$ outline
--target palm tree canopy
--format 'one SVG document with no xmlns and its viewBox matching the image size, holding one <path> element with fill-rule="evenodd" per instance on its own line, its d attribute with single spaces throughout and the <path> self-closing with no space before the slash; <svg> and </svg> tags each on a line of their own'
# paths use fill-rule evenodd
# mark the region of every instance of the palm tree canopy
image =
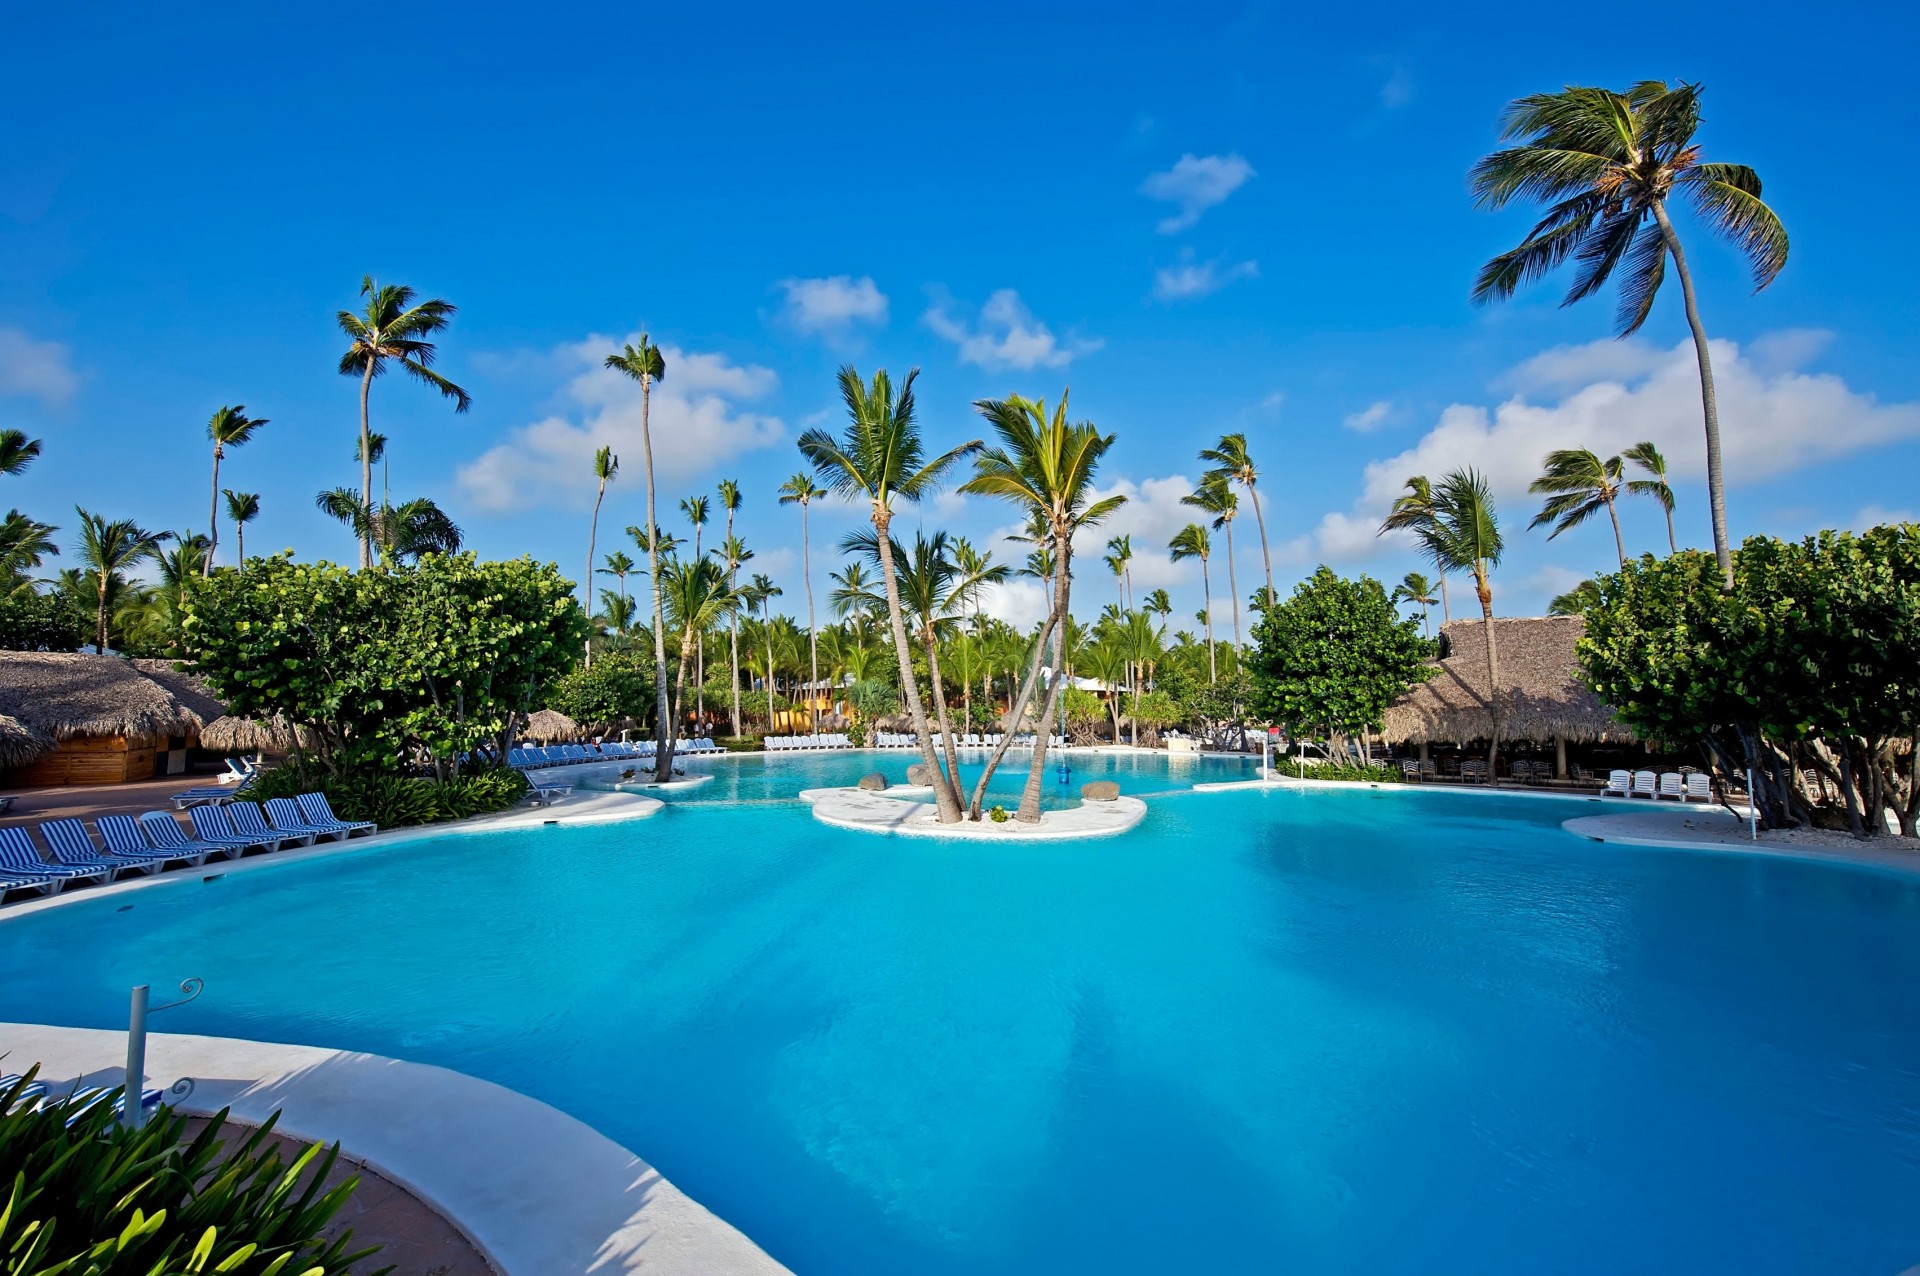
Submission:
<svg viewBox="0 0 1920 1276">
<path fill-rule="evenodd" d="M 337 314 L 337 324 L 351 342 L 338 367 L 342 376 L 383 375 L 388 364 L 396 362 L 411 376 L 454 400 L 456 412 L 466 412 L 472 403 L 468 392 L 431 369 L 438 349 L 427 337 L 446 328 L 458 307 L 438 298 L 415 303 L 415 290 L 403 285 L 378 285 L 371 276 L 365 276 L 360 292 L 367 305 L 363 316 L 344 309 Z"/>
<path fill-rule="evenodd" d="M 1242 432 L 1223 435 L 1216 447 L 1201 450 L 1199 460 L 1210 462 L 1215 468 L 1204 477 L 1218 475 L 1229 480 L 1239 482 L 1250 488 L 1257 482 L 1258 472 L 1249 452 L 1246 435 Z"/>
<path fill-rule="evenodd" d="M 690 524 L 696 528 L 703 528 L 709 517 L 709 504 L 707 496 L 702 495 L 681 499 L 680 507 Z"/>
<path fill-rule="evenodd" d="M 1558 92 L 1530 95 L 1510 104 L 1502 122 L 1501 140 L 1515 143 L 1480 160 L 1469 180 L 1479 206 L 1497 210 L 1516 198 L 1547 202 L 1547 212 L 1519 245 L 1485 264 L 1472 290 L 1476 303 L 1503 299 L 1572 258 L 1580 264 L 1563 304 L 1569 305 L 1601 290 L 1622 267 L 1617 330 L 1624 337 L 1643 325 L 1665 274 L 1666 242 L 1654 212 L 1676 188 L 1687 193 L 1700 220 L 1746 254 L 1757 291 L 1775 280 L 1787 261 L 1788 237 L 1776 214 L 1762 201 L 1759 175 L 1745 165 L 1703 162 L 1694 137 L 1700 122 L 1700 85 L 1644 81 L 1623 92 L 1573 85 Z"/>
<path fill-rule="evenodd" d="M 625 344 L 620 352 L 606 356 L 602 366 L 622 373 L 636 381 L 657 382 L 664 379 L 666 368 L 664 356 L 659 347 L 652 343 L 646 334 L 642 333 L 638 344 Z"/>
<path fill-rule="evenodd" d="M 357 494 L 346 488 L 334 488 L 316 494 L 315 507 L 322 513 L 342 523 L 378 548 L 383 559 L 398 562 L 415 560 L 429 553 L 457 554 L 464 543 L 464 533 L 436 503 L 427 498 L 416 498 L 397 505 L 384 504 L 370 511 L 361 505 Z"/>
<path fill-rule="evenodd" d="M 843 619 L 850 615 L 868 615 L 885 608 L 885 600 L 877 581 L 867 575 L 864 565 L 858 561 L 850 561 L 841 572 L 829 574 L 836 587 L 829 596 L 829 605 L 835 617 Z"/>
<path fill-rule="evenodd" d="M 814 483 L 812 477 L 804 472 L 794 475 L 778 489 L 778 503 L 783 506 L 795 504 L 808 505 L 815 499 L 825 496 L 828 492 Z"/>
<path fill-rule="evenodd" d="M 913 386 L 919 369 L 911 369 L 896 393 L 887 372 L 879 369 L 868 384 L 850 364 L 841 368 L 837 378 L 850 421 L 840 440 L 817 427 L 802 435 L 797 445 L 829 492 L 851 499 L 864 499 L 877 509 L 890 509 L 894 498 L 916 501 L 935 492 L 953 465 L 982 446 L 975 440 L 928 460 L 917 425 Z"/>
<path fill-rule="evenodd" d="M 1595 581 L 1589 579 L 1582 581 L 1572 589 L 1556 596 L 1549 603 L 1548 614 L 1554 616 L 1581 615 L 1602 602 L 1600 587 Z"/>
<path fill-rule="evenodd" d="M 244 524 L 251 521 L 258 516 L 260 509 L 260 499 L 257 493 L 238 493 L 230 489 L 223 489 L 229 519 L 237 524 Z"/>
<path fill-rule="evenodd" d="M 1648 478 L 1629 480 L 1626 485 L 1628 491 L 1636 495 L 1650 496 L 1657 500 L 1666 512 L 1672 514 L 1674 507 L 1674 493 L 1668 481 L 1667 465 L 1663 456 L 1651 441 L 1643 441 L 1628 448 L 1622 454 L 1623 458 L 1648 475 Z"/>
<path fill-rule="evenodd" d="M 1012 396 L 1004 400 L 979 400 L 974 405 L 998 438 L 998 446 L 982 449 L 975 458 L 975 475 L 960 486 L 959 491 L 1009 501 L 1024 512 L 1032 523 L 1030 539 L 1038 540 L 1050 533 L 1055 537 L 1099 524 L 1126 503 L 1122 494 L 1092 500 L 1094 476 L 1116 436 L 1102 433 L 1090 422 L 1068 422 L 1068 394 L 1065 390 L 1051 415 L 1044 401 Z"/>
<path fill-rule="evenodd" d="M 619 460 L 610 447 L 604 446 L 596 450 L 593 466 L 594 477 L 603 484 L 616 476 L 619 466 Z"/>
<path fill-rule="evenodd" d="M 1432 485 L 1426 476 L 1417 475 L 1406 480 L 1404 493 L 1394 501 L 1377 534 L 1383 535 L 1391 531 L 1405 530 L 1419 532 L 1431 522 L 1434 511 Z"/>
<path fill-rule="evenodd" d="M 1227 478 L 1217 474 L 1205 474 L 1195 492 L 1181 499 L 1181 503 L 1197 508 L 1213 516 L 1212 526 L 1215 530 L 1226 527 L 1237 514 L 1238 506 L 1237 494 L 1233 491 Z"/>
<path fill-rule="evenodd" d="M 52 525 L 39 522 L 16 510 L 9 510 L 0 523 L 0 587 L 10 591 L 32 587 L 26 572 L 40 567 L 46 557 L 59 554 L 59 547 L 51 541 L 51 534 L 58 529 Z"/>
<path fill-rule="evenodd" d="M 1435 586 L 1423 573 L 1409 572 L 1392 592 L 1391 599 L 1396 605 L 1402 602 L 1409 602 L 1424 608 L 1432 605 L 1436 600 L 1433 595 Z"/>
<path fill-rule="evenodd" d="M 247 443 L 258 429 L 270 422 L 264 418 L 251 418 L 247 416 L 244 405 L 222 406 L 213 414 L 207 425 L 207 436 L 214 444 L 217 452 L 229 447 L 238 447 Z"/>
<path fill-rule="evenodd" d="M 1530 485 L 1529 492 L 1550 497 L 1530 523 L 1529 528 L 1552 524 L 1549 540 L 1582 523 L 1605 508 L 1622 490 L 1623 462 L 1619 456 L 1602 459 L 1588 448 L 1554 449 L 1546 458 L 1542 475 Z"/>
<path fill-rule="evenodd" d="M 723 509 L 730 513 L 737 512 L 741 506 L 741 490 L 737 481 L 730 479 L 722 479 L 716 487 Z"/>
<path fill-rule="evenodd" d="M 1471 467 L 1448 473 L 1433 491 L 1434 521 L 1420 533 L 1431 557 L 1443 570 L 1482 571 L 1498 565 L 1504 548 L 1490 487 L 1485 475 Z"/>
<path fill-rule="evenodd" d="M 1197 557 L 1204 561 L 1209 557 L 1211 550 L 1207 529 L 1198 523 L 1190 523 L 1174 535 L 1169 542 L 1170 558 L 1176 562 Z"/>
<path fill-rule="evenodd" d="M 76 513 L 80 515 L 81 544 L 78 553 L 78 561 L 89 573 L 111 575 L 126 571 L 146 559 L 157 555 L 162 544 L 174 538 L 171 532 L 148 532 L 130 520 L 110 520 L 76 505 Z"/>
<path fill-rule="evenodd" d="M 668 616 L 672 624 L 683 629 L 703 630 L 729 615 L 742 601 L 739 592 L 727 584 L 724 569 L 710 559 L 704 558 L 670 562 L 662 566 L 662 590 Z"/>
<path fill-rule="evenodd" d="M 40 440 L 30 438 L 25 432 L 16 428 L 0 429 L 0 474 L 17 475 L 23 472 L 33 460 L 41 454 L 42 445 Z"/>
<path fill-rule="evenodd" d="M 633 572 L 638 564 L 622 551 L 617 551 L 604 556 L 605 566 L 599 569 L 600 573 L 622 577 Z"/>
</svg>

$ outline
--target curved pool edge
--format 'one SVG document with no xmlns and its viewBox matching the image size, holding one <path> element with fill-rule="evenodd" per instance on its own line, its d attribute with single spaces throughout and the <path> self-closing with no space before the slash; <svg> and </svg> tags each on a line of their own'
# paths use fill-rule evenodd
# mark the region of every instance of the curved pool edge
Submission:
<svg viewBox="0 0 1920 1276">
<path fill-rule="evenodd" d="M 1077 806 L 1044 811 L 1038 826 L 1011 820 L 997 823 L 985 820 L 945 824 L 936 822 L 933 804 L 902 794 L 903 787 L 878 792 L 839 787 L 804 790 L 798 797 L 809 807 L 813 819 L 827 826 L 866 833 L 942 840 L 1034 843 L 1090 840 L 1121 835 L 1137 827 L 1148 813 L 1145 801 L 1125 794 L 1110 801 L 1095 802 L 1082 798 Z M 915 793 L 932 791 L 921 787 Z"/>
<path fill-rule="evenodd" d="M 182 1076 L 194 1079 L 193 1092 L 176 1105 L 181 1111 L 209 1115 L 227 1106 L 237 1120 L 257 1125 L 279 1110 L 278 1130 L 307 1140 L 340 1143 L 344 1153 L 407 1188 L 458 1226 L 505 1276 L 529 1276 L 644 1271 L 651 1276 L 792 1276 L 746 1236 L 681 1191 L 636 1154 L 566 1113 L 514 1090 L 453 1070 L 371 1054 L 220 1037 L 154 1033 L 148 1039 L 149 1084 L 167 1085 Z M 117 1086 L 124 1075 L 124 1032 L 0 1022 L 0 1046 L 14 1069 L 41 1062 L 41 1078 L 58 1090 L 75 1082 Z"/>
<path fill-rule="evenodd" d="M 344 855 L 391 851 L 416 843 L 451 836 L 499 833 L 550 827 L 582 827 L 635 821 L 653 817 L 667 805 L 661 800 L 631 793 L 599 792 L 590 796 L 562 799 L 560 805 L 543 807 L 516 807 L 503 812 L 435 825 L 396 829 L 344 840 L 284 849 L 239 859 L 209 862 L 196 868 L 174 869 L 42 897 L 20 900 L 0 907 L 0 923 L 65 906 L 106 899 L 160 886 L 251 872 L 286 863 L 308 863 Z"/>
</svg>

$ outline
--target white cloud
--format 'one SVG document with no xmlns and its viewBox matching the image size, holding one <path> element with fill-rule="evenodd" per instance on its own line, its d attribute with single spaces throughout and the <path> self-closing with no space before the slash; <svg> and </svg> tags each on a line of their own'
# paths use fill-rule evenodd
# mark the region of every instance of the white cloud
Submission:
<svg viewBox="0 0 1920 1276">
<path fill-rule="evenodd" d="M 835 336 L 844 335 L 859 323 L 885 323 L 888 316 L 889 301 L 870 276 L 835 275 L 821 278 L 788 278 L 779 282 L 785 294 L 784 319 L 802 333 Z"/>
<path fill-rule="evenodd" d="M 1525 588 L 1547 599 L 1569 592 L 1588 578 L 1587 574 L 1564 566 L 1550 564 L 1539 567 L 1526 578 Z"/>
<path fill-rule="evenodd" d="M 1916 516 L 1913 510 L 1901 508 L 1893 510 L 1877 504 L 1871 504 L 1859 510 L 1846 525 L 1854 531 L 1864 531 L 1880 525 L 1916 522 Z"/>
<path fill-rule="evenodd" d="M 1050 608 L 1050 588 L 1031 578 L 1017 577 L 1006 582 L 987 586 L 982 592 L 981 608 L 985 613 L 1023 630 L 1031 630 L 1045 618 Z"/>
<path fill-rule="evenodd" d="M 1142 185 L 1141 192 L 1151 199 L 1175 204 L 1179 212 L 1160 221 L 1157 228 L 1160 234 L 1176 234 L 1196 223 L 1205 211 L 1223 202 L 1256 174 L 1251 165 L 1238 154 L 1199 156 L 1185 154 L 1168 170 L 1151 174 Z"/>
<path fill-rule="evenodd" d="M 1180 262 L 1173 266 L 1160 268 L 1156 271 L 1153 289 L 1154 298 L 1165 303 L 1196 299 L 1217 291 L 1241 279 L 1257 278 L 1259 273 L 1257 261 L 1247 260 L 1223 267 L 1219 259 L 1196 262 L 1191 248 L 1182 251 Z"/>
<path fill-rule="evenodd" d="M 1361 557 L 1379 521 L 1410 475 L 1437 477 L 1454 468 L 1471 465 L 1486 474 L 1510 526 L 1522 526 L 1533 505 L 1526 491 L 1547 451 L 1586 446 L 1606 456 L 1645 438 L 1659 445 L 1676 477 L 1693 478 L 1705 472 L 1697 370 L 1690 341 L 1662 351 L 1638 342 L 1599 341 L 1585 346 L 1556 348 L 1527 361 L 1496 382 L 1523 390 L 1495 407 L 1460 403 L 1445 408 L 1436 424 L 1412 448 L 1366 465 L 1361 495 L 1349 512 L 1324 516 L 1315 536 L 1321 554 L 1329 559 Z M 1764 369 L 1732 342 L 1711 344 L 1728 481 L 1737 485 L 1791 472 L 1897 439 L 1920 436 L 1920 403 L 1885 403 L 1851 388 L 1837 376 L 1788 368 Z M 1769 347 L 1769 358 L 1778 360 L 1789 347 L 1808 353 L 1817 343 L 1801 338 Z M 1531 402 L 1527 390 L 1547 391 Z"/>
<path fill-rule="evenodd" d="M 1408 104 L 1413 99 L 1415 87 L 1411 76 L 1404 66 L 1395 65 L 1381 87 L 1379 93 L 1380 106 L 1387 109 L 1394 109 Z"/>
<path fill-rule="evenodd" d="M 511 437 L 460 468 L 457 475 L 464 492 L 483 509 L 496 511 L 582 499 L 592 491 L 591 460 L 598 447 L 611 446 L 622 461 L 622 473 L 609 492 L 642 479 L 641 389 L 632 379 L 602 366 L 603 356 L 639 335 L 616 339 L 597 335 L 552 351 L 551 365 L 569 378 L 560 393 L 577 407 L 577 414 L 554 414 L 514 431 Z M 787 433 L 779 418 L 745 410 L 740 404 L 765 396 L 777 386 L 777 377 L 769 368 L 731 363 L 724 355 L 665 346 L 666 376 L 652 388 L 650 428 L 656 474 L 668 480 L 681 479 L 742 453 L 777 443 Z"/>
<path fill-rule="evenodd" d="M 1386 422 L 1391 413 L 1391 404 L 1387 401 L 1378 401 L 1361 410 L 1349 414 L 1342 419 L 1342 427 L 1358 433 L 1370 433 Z"/>
<path fill-rule="evenodd" d="M 17 395 L 36 398 L 50 406 L 61 406 L 70 401 L 79 388 L 80 378 L 71 365 L 69 348 L 62 343 L 35 339 L 18 328 L 0 327 L 0 396 Z"/>
<path fill-rule="evenodd" d="M 922 319 L 935 334 L 955 345 L 962 363 L 971 363 L 990 371 L 1064 367 L 1076 358 L 1099 349 L 1105 344 L 1101 339 L 1080 337 L 1070 333 L 1062 338 L 1033 316 L 1014 289 L 1000 289 L 991 295 L 973 320 L 968 319 L 950 298 L 938 292 Z"/>
</svg>

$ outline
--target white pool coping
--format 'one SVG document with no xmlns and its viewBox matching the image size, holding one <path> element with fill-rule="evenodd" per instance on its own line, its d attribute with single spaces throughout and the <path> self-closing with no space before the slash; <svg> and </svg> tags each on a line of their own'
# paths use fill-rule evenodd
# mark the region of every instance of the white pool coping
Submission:
<svg viewBox="0 0 1920 1276">
<path fill-rule="evenodd" d="M 880 792 L 850 788 L 822 788 L 802 791 L 799 798 L 810 806 L 814 819 L 831 826 L 869 833 L 964 840 L 1044 842 L 1094 839 L 1119 835 L 1139 825 L 1148 808 L 1142 799 L 1123 795 L 1110 803 L 1083 800 L 1075 807 L 1044 811 L 1037 826 L 1010 818 L 1001 824 L 987 819 L 941 825 L 934 804 L 917 799 L 931 789 L 897 786 Z"/>
<path fill-rule="evenodd" d="M 1624 846 L 1725 853 L 1780 858 L 1851 867 L 1866 867 L 1907 875 L 1920 875 L 1920 855 L 1910 850 L 1881 849 L 1872 843 L 1807 845 L 1766 838 L 1752 839 L 1746 818 L 1719 807 L 1678 809 L 1667 804 L 1652 810 L 1643 802 L 1632 812 L 1614 810 L 1603 814 L 1569 819 L 1561 825 L 1566 832 L 1592 841 Z"/>
<path fill-rule="evenodd" d="M 787 1270 L 735 1229 L 679 1190 L 637 1155 L 567 1114 L 526 1095 L 453 1070 L 362 1053 L 204 1036 L 159 1034 L 148 1036 L 148 1084 L 165 1088 L 182 1076 L 194 1080 L 192 1094 L 176 1101 L 181 1111 L 210 1114 L 228 1106 L 238 1120 L 257 1125 L 278 1109 L 280 1131 L 306 1139 L 332 1143 L 428 1202 L 466 1233 L 505 1276 L 558 1276 L 634 1272 L 655 1276 L 781 1276 Z M 0 1045 L 12 1070 L 40 1061 L 41 1079 L 61 1090 L 77 1081 L 116 1086 L 124 1076 L 125 1033 L 0 1022 Z"/>
</svg>

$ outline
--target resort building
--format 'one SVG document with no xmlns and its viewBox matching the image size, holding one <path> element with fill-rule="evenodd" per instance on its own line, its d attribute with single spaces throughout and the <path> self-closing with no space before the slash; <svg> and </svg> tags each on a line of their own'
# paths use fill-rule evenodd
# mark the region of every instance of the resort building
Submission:
<svg viewBox="0 0 1920 1276">
<path fill-rule="evenodd" d="M 201 744 L 200 732 L 224 713 L 220 704 L 197 678 L 174 671 L 171 660 L 127 660 L 117 656 L 80 653 L 7 652 L 0 662 L 0 768 L 0 782 L 18 786 L 113 784 L 185 772 L 188 750 Z"/>
</svg>

